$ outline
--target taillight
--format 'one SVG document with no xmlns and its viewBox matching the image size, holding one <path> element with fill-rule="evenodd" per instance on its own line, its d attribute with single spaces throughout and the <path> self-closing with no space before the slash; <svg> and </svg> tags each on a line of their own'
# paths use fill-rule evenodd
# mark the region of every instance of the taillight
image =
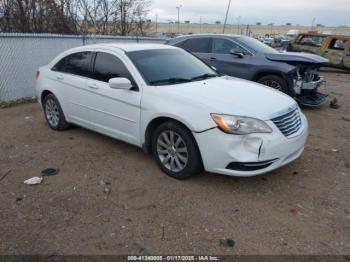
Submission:
<svg viewBox="0 0 350 262">
<path fill-rule="evenodd" d="M 40 71 L 38 70 L 37 69 L 36 75 L 36 79 L 37 81 L 40 75 Z"/>
</svg>

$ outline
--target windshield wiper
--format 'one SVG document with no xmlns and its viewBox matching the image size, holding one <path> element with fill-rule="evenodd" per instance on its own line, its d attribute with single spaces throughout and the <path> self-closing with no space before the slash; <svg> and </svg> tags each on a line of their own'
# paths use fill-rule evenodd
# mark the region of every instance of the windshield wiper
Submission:
<svg viewBox="0 0 350 262">
<path fill-rule="evenodd" d="M 220 76 L 217 74 L 213 74 L 208 73 L 201 75 L 191 78 L 191 81 L 200 80 L 210 78 L 216 77 Z"/>
<path fill-rule="evenodd" d="M 169 79 L 164 79 L 152 81 L 148 82 L 151 84 L 167 84 L 182 83 L 189 82 L 193 81 L 191 79 L 181 78 L 167 78 Z"/>
</svg>

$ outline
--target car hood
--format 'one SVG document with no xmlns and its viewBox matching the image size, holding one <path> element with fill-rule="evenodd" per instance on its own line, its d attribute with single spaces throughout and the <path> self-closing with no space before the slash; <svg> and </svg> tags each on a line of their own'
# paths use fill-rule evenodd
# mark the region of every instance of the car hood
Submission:
<svg viewBox="0 0 350 262">
<path fill-rule="evenodd" d="M 287 111 L 292 107 L 297 107 L 296 102 L 288 96 L 274 89 L 249 81 L 231 77 L 225 76 L 201 81 L 168 86 L 162 86 L 162 90 L 170 95 L 169 100 L 172 96 L 192 104 L 192 106 L 197 106 L 203 108 L 211 113 L 225 114 L 252 117 L 263 120 L 268 120 Z"/>
<path fill-rule="evenodd" d="M 330 61 L 320 56 L 314 54 L 304 53 L 290 52 L 286 52 L 284 53 L 278 53 L 274 54 L 274 53 L 269 54 L 265 54 L 265 56 L 268 60 L 281 62 L 294 63 L 299 63 L 316 64 L 321 65 L 326 64 Z"/>
</svg>

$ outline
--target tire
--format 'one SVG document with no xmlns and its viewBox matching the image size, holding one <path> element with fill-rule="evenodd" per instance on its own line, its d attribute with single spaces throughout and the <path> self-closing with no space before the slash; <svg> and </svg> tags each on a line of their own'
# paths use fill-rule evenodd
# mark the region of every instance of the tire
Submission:
<svg viewBox="0 0 350 262">
<path fill-rule="evenodd" d="M 287 84 L 285 80 L 279 76 L 275 75 L 267 75 L 262 77 L 256 82 L 268 86 L 284 93 L 288 95 L 291 95 L 291 93 Z"/>
<path fill-rule="evenodd" d="M 152 135 L 152 154 L 157 164 L 164 173 L 171 177 L 182 180 L 198 174 L 203 169 L 201 157 L 198 147 L 190 131 L 181 124 L 174 121 L 168 121 L 170 122 L 165 122 L 158 126 Z"/>
<path fill-rule="evenodd" d="M 70 126 L 68 122 L 67 122 L 61 107 L 56 97 L 52 94 L 49 94 L 44 97 L 43 102 L 43 107 L 45 118 L 50 128 L 56 131 L 61 131 L 66 130 Z"/>
</svg>

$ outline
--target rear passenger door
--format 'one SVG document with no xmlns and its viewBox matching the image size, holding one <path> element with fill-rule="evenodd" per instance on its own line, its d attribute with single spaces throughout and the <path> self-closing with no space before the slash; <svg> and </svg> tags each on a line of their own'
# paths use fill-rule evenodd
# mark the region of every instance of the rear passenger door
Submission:
<svg viewBox="0 0 350 262">
<path fill-rule="evenodd" d="M 97 51 L 94 58 L 92 74 L 87 81 L 88 94 L 85 99 L 87 108 L 89 112 L 89 121 L 94 130 L 139 146 L 140 137 L 139 132 L 141 92 L 128 69 L 125 58 L 107 50 L 105 51 Z M 118 77 L 126 78 L 130 80 L 134 87 L 130 90 L 112 89 L 107 82 L 112 78 Z"/>
<path fill-rule="evenodd" d="M 92 56 L 92 51 L 85 51 L 71 54 L 63 58 L 52 68 L 54 79 L 58 88 L 60 89 L 57 95 L 68 121 L 71 121 L 78 124 L 84 124 L 87 119 L 86 111 L 83 105 L 87 102 L 83 100 L 84 90 L 86 87 L 86 80 L 90 73 L 90 67 Z"/>
<path fill-rule="evenodd" d="M 178 45 L 176 46 L 178 46 L 193 54 L 200 59 L 206 63 L 212 66 L 211 54 L 211 39 L 209 38 L 190 38 Z"/>
<path fill-rule="evenodd" d="M 252 56 L 244 49 L 239 45 L 232 40 L 230 40 L 223 38 L 213 38 L 212 41 L 211 58 L 213 62 L 213 66 L 215 66 L 219 72 L 228 75 L 241 78 L 248 79 L 250 74 L 249 75 L 249 71 L 252 66 Z M 231 50 L 235 50 L 239 53 L 245 54 L 244 57 L 240 57 L 231 54 Z"/>
</svg>

